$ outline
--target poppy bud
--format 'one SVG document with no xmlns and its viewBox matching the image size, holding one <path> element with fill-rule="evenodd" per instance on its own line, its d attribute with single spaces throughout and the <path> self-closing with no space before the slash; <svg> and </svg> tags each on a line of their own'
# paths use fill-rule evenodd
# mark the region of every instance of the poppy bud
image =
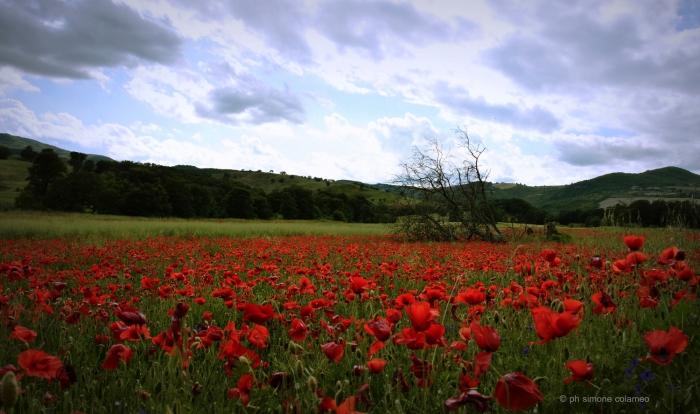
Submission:
<svg viewBox="0 0 700 414">
<path fill-rule="evenodd" d="M 337 381 L 336 384 L 336 388 L 337 390 L 341 390 L 343 386 L 342 382 L 341 381 Z"/>
<path fill-rule="evenodd" d="M 8 371 L 2 378 L 1 392 L 3 407 L 6 411 L 11 412 L 18 398 L 18 384 L 14 372 Z"/>
<path fill-rule="evenodd" d="M 684 261 L 686 256 L 686 252 L 683 250 L 678 250 L 674 258 L 677 261 Z"/>
<path fill-rule="evenodd" d="M 500 319 L 500 316 L 496 310 L 494 313 L 494 323 L 498 323 Z"/>
<path fill-rule="evenodd" d="M 318 385 L 317 381 L 314 376 L 309 376 L 307 380 L 307 382 L 308 386 L 312 393 L 315 393 L 317 390 L 318 389 Z"/>
<path fill-rule="evenodd" d="M 345 395 L 342 389 L 339 389 L 335 395 L 335 400 L 336 406 L 341 406 L 345 399 Z"/>
<path fill-rule="evenodd" d="M 247 357 L 243 356 L 240 356 L 239 358 L 239 362 L 246 365 L 250 365 L 250 362 Z"/>
<path fill-rule="evenodd" d="M 567 346 L 566 348 L 565 346 L 564 351 L 565 360 L 569 360 L 570 356 L 570 353 Z"/>
<path fill-rule="evenodd" d="M 202 390 L 202 386 L 199 382 L 195 382 L 191 390 L 191 393 L 196 396 L 197 395 L 201 394 Z"/>
<path fill-rule="evenodd" d="M 295 372 L 298 377 L 301 377 L 303 374 L 303 365 L 301 361 L 297 359 L 295 367 Z"/>
<path fill-rule="evenodd" d="M 355 352 L 357 359 L 360 359 L 360 361 L 363 357 L 362 351 L 360 349 L 356 349 Z"/>
<path fill-rule="evenodd" d="M 162 391 L 162 387 L 163 387 L 162 381 L 158 381 L 154 388 L 154 394 L 158 394 Z"/>
<path fill-rule="evenodd" d="M 171 409 L 168 405 L 166 405 L 165 410 L 165 414 L 173 414 L 172 410 Z"/>
</svg>

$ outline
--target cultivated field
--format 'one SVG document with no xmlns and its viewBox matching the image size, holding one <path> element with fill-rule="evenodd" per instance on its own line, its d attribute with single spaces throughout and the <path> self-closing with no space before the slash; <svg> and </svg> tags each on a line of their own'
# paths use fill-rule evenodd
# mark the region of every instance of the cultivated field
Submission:
<svg viewBox="0 0 700 414">
<path fill-rule="evenodd" d="M 700 406 L 698 278 L 693 271 L 700 259 L 700 234 L 658 228 L 632 237 L 622 229 L 569 230 L 574 242 L 563 244 L 538 241 L 539 234 L 518 244 L 452 243 L 405 243 L 385 235 L 385 227 L 327 222 L 262 222 L 157 220 L 71 215 L 5 213 L 0 219 L 0 371 L 15 373 L 21 393 L 12 394 L 12 378 L 6 378 L 2 395 L 6 402 L 17 396 L 14 413 L 220 413 L 243 412 L 431 413 L 523 410 L 536 413 L 585 412 L 692 413 Z"/>
</svg>

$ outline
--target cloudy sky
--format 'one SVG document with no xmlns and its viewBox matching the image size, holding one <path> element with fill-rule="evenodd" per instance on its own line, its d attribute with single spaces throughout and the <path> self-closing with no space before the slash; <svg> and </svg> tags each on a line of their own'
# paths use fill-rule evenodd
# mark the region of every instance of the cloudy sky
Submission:
<svg viewBox="0 0 700 414">
<path fill-rule="evenodd" d="M 409 155 L 413 146 L 423 147 L 428 139 L 438 139 L 448 148 L 455 143 L 454 129 L 460 126 L 489 149 L 483 158 L 493 181 L 538 185 L 565 184 L 615 171 L 636 172 L 672 165 L 700 173 L 700 0 L 554 1 L 516 0 L 209 0 L 0 0 L 0 130 L 73 150 L 166 165 L 188 164 L 203 167 L 283 171 L 326 178 L 386 182 Z"/>
</svg>

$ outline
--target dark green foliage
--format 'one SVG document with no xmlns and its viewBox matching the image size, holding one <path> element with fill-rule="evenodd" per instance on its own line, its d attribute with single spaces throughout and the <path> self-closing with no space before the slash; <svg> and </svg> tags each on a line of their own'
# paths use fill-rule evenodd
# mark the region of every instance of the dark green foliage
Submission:
<svg viewBox="0 0 700 414">
<path fill-rule="evenodd" d="M 80 171 L 87 158 L 87 154 L 76 152 L 71 152 L 69 156 L 68 164 L 72 167 L 74 173 Z"/>
<path fill-rule="evenodd" d="M 700 204 L 693 201 L 668 201 L 661 199 L 651 202 L 644 200 L 639 200 L 632 203 L 629 206 L 620 204 L 609 208 L 605 210 L 605 214 L 602 220 L 602 225 L 613 225 L 624 226 L 631 225 L 645 227 L 665 227 L 670 226 L 688 228 L 700 228 Z"/>
<path fill-rule="evenodd" d="M 12 152 L 8 147 L 4 146 L 0 146 L 0 159 L 4 160 L 9 158 L 12 154 Z"/>
<path fill-rule="evenodd" d="M 168 200 L 168 195 L 163 186 L 158 183 L 152 183 L 145 182 L 138 183 L 133 187 L 124 195 L 122 209 L 123 214 L 131 216 L 164 217 L 171 215 L 172 207 Z"/>
<path fill-rule="evenodd" d="M 38 155 L 32 146 L 26 146 L 20 153 L 20 157 L 23 159 L 27 161 L 31 161 Z"/>
<path fill-rule="evenodd" d="M 210 174 L 218 174 L 218 170 L 200 169 L 189 166 L 166 167 L 152 164 L 145 164 L 128 161 L 118 162 L 100 160 L 96 163 L 86 158 L 84 154 L 73 152 L 68 162 L 73 170 L 65 176 L 66 166 L 54 153 L 51 159 L 53 170 L 47 170 L 49 160 L 43 152 L 36 159 L 41 162 L 39 168 L 33 164 L 32 181 L 16 200 L 17 207 L 29 209 L 42 209 L 136 216 L 159 217 L 174 216 L 184 218 L 200 217 L 205 218 L 212 217 L 268 220 L 275 217 L 306 220 L 323 218 L 330 219 L 336 210 L 342 212 L 344 220 L 355 222 L 392 222 L 394 217 L 386 206 L 373 204 L 363 197 L 312 191 L 298 186 L 292 186 L 267 194 L 262 190 L 232 180 L 215 178 Z"/>
<path fill-rule="evenodd" d="M 496 220 L 500 222 L 512 222 L 534 224 L 543 224 L 546 218 L 546 212 L 543 211 L 533 206 L 528 202 L 519 198 L 510 198 L 490 201 Z"/>
<path fill-rule="evenodd" d="M 248 188 L 236 187 L 230 191 L 222 201 L 222 205 L 225 217 L 247 219 L 251 219 L 255 218 L 255 214 L 254 205 L 251 192 Z"/>
</svg>

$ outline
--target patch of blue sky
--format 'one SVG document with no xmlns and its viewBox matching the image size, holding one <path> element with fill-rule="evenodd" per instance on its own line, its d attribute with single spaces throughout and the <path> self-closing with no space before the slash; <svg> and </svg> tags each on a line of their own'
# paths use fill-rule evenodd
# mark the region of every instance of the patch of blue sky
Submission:
<svg viewBox="0 0 700 414">
<path fill-rule="evenodd" d="M 24 77 L 25 79 L 38 88 L 40 92 L 17 90 L 10 93 L 8 97 L 18 100 L 35 113 L 37 117 L 44 113 L 49 112 L 56 114 L 64 112 L 79 119 L 84 125 L 103 123 L 118 123 L 127 126 L 136 121 L 145 122 L 143 114 L 148 113 L 151 119 L 151 111 L 146 105 L 134 100 L 124 89 L 123 84 L 128 80 L 124 69 L 118 69 L 104 72 L 112 79 L 105 83 L 105 91 L 96 80 L 74 80 L 57 82 L 43 78 Z"/>
<path fill-rule="evenodd" d="M 678 13 L 678 18 L 676 24 L 676 30 L 680 32 L 681 31 L 693 29 L 700 27 L 700 0 L 681 0 L 679 6 L 677 13 Z"/>
<path fill-rule="evenodd" d="M 621 137 L 625 138 L 634 136 L 637 134 L 633 131 L 622 129 L 602 126 L 597 129 L 595 133 L 600 136 L 608 138 L 615 137 Z"/>
</svg>

